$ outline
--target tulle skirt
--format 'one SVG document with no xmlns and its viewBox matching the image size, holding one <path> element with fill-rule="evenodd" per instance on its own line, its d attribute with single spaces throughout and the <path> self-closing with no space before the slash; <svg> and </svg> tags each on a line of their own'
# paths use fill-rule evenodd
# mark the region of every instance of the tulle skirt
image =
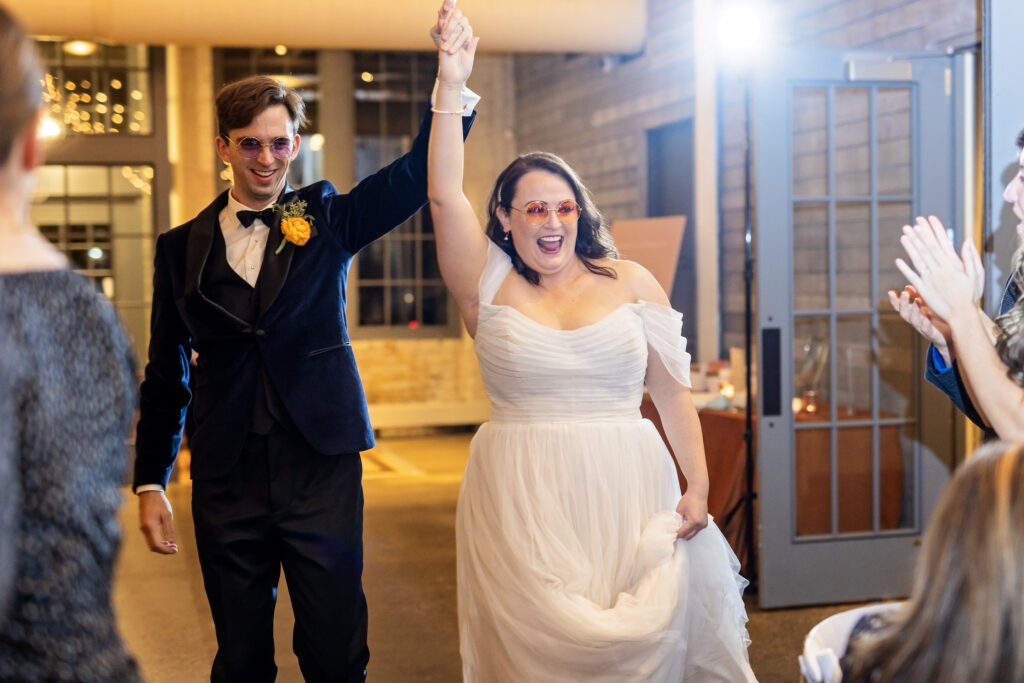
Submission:
<svg viewBox="0 0 1024 683">
<path fill-rule="evenodd" d="M 738 575 L 738 561 L 713 521 L 690 542 L 674 538 L 681 521 L 675 509 L 680 493 L 673 462 L 656 429 L 648 420 L 632 419 L 619 422 L 486 423 L 474 437 L 460 495 L 457 514 L 459 628 L 464 677 L 466 682 L 629 681 L 755 681 L 747 660 L 746 615 L 740 595 L 747 582 Z"/>
</svg>

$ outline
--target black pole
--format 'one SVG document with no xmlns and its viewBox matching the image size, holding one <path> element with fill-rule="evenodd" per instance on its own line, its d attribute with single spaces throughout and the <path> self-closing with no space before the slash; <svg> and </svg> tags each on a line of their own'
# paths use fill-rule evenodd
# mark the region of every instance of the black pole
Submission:
<svg viewBox="0 0 1024 683">
<path fill-rule="evenodd" d="M 745 488 L 743 499 L 744 534 L 747 562 L 747 577 L 753 590 L 757 589 L 757 564 L 755 559 L 754 520 L 754 503 L 756 496 L 754 485 L 753 419 L 752 408 L 752 286 L 753 276 L 751 198 L 751 103 L 750 86 L 751 74 L 748 70 L 743 79 L 744 95 L 744 136 L 745 148 L 744 171 L 744 217 L 745 259 L 744 263 L 745 305 L 744 317 L 745 327 L 745 428 L 744 432 L 746 477 Z"/>
</svg>

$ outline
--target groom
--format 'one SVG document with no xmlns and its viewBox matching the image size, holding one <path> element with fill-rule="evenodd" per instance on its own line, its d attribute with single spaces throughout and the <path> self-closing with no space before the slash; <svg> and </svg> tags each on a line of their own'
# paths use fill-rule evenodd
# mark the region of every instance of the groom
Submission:
<svg viewBox="0 0 1024 683">
<path fill-rule="evenodd" d="M 257 76 L 224 86 L 217 96 L 217 155 L 232 168 L 233 185 L 195 218 L 157 238 L 150 346 L 140 402 L 134 486 L 139 496 L 141 526 L 151 551 L 167 555 L 177 552 L 170 506 L 164 492 L 179 446 L 187 406 L 191 399 L 195 428 L 190 434 L 196 543 L 218 643 L 211 681 L 274 681 L 273 612 L 280 569 L 285 570 L 295 616 L 294 649 L 306 681 L 361 681 L 367 675 L 367 608 L 361 584 L 363 501 L 359 452 L 374 446 L 366 404 L 346 327 L 345 310 L 346 277 L 354 254 L 417 212 L 426 201 L 426 165 L 430 118 L 428 112 L 409 152 L 342 195 L 326 180 L 295 191 L 286 184 L 286 172 L 297 154 L 305 113 L 300 95 L 272 78 Z M 472 31 L 439 37 L 442 48 L 459 49 Z M 192 350 L 198 353 L 192 393 L 188 387 Z M 449 0 L 439 14 L 439 28 L 455 4 Z M 465 134 L 474 115 L 463 117 Z"/>
</svg>

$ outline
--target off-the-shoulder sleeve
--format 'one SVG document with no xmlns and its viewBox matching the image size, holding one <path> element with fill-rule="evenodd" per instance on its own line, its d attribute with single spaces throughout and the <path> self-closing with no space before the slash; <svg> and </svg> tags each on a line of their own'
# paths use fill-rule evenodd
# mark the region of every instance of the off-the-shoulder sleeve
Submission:
<svg viewBox="0 0 1024 683">
<path fill-rule="evenodd" d="M 484 304 L 490 304 L 507 275 L 512 268 L 511 258 L 496 244 L 488 238 L 487 262 L 479 282 L 479 292 L 480 302 Z"/>
<path fill-rule="evenodd" d="M 687 339 L 681 334 L 683 317 L 681 313 L 667 306 L 643 301 L 641 314 L 649 347 L 656 353 L 673 378 L 685 387 L 690 387 L 690 369 L 691 355 L 686 351 Z"/>
</svg>

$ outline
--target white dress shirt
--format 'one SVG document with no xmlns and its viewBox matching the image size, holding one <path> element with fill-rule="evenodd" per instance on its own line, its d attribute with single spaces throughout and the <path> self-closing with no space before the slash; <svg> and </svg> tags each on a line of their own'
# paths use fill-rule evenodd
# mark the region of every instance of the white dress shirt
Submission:
<svg viewBox="0 0 1024 683">
<path fill-rule="evenodd" d="M 269 237 L 270 229 L 260 218 L 256 218 L 249 227 L 244 227 L 237 216 L 237 212 L 244 210 L 254 210 L 235 199 L 232 189 L 228 194 L 228 203 L 219 215 L 219 224 L 224 240 L 228 265 L 252 287 L 256 286 L 267 242 Z M 269 207 L 272 203 L 258 210 Z"/>
</svg>

